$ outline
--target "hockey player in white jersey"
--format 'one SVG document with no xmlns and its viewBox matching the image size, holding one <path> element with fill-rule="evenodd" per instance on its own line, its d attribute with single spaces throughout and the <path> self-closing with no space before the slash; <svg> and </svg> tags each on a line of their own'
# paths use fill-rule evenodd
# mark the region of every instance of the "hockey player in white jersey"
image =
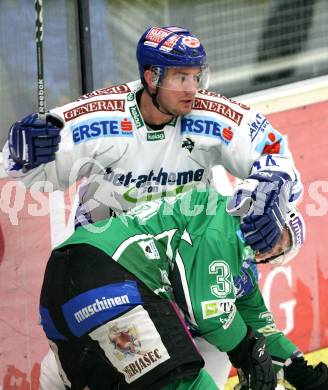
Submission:
<svg viewBox="0 0 328 390">
<path fill-rule="evenodd" d="M 205 50 L 197 37 L 181 27 L 149 27 L 140 39 L 136 50 L 141 80 L 91 92 L 64 106 L 51 109 L 44 120 L 34 113 L 13 124 L 10 130 L 8 142 L 4 149 L 4 164 L 9 175 L 22 181 L 28 186 L 38 181 L 51 188 L 64 190 L 76 181 L 86 177 L 87 183 L 80 190 L 80 202 L 76 220 L 77 225 L 91 222 L 108 217 L 111 213 L 129 209 L 138 203 L 180 193 L 201 182 L 209 184 L 212 166 L 222 165 L 232 174 L 244 180 L 229 205 L 229 211 L 234 214 L 248 212 L 250 198 L 260 212 L 249 212 L 241 226 L 247 243 L 255 250 L 262 253 L 270 250 L 279 239 L 284 218 L 290 204 L 296 202 L 302 191 L 302 186 L 285 138 L 260 114 L 244 105 L 207 90 L 209 72 Z M 283 206 L 278 214 L 273 205 L 279 195 Z"/>
<path fill-rule="evenodd" d="M 177 27 L 162 28 L 152 27 L 144 33 L 138 44 L 137 55 L 141 80 L 88 93 L 74 102 L 50 110 L 46 122 L 33 113 L 12 126 L 8 143 L 4 149 L 4 158 L 7 172 L 10 176 L 20 178 L 28 187 L 37 181 L 51 182 L 53 189 L 65 189 L 76 180 L 88 176 L 90 184 L 82 195 L 83 214 L 93 221 L 107 216 L 112 211 L 128 210 L 140 202 L 181 192 L 200 182 L 208 182 L 212 166 L 221 164 L 234 176 L 244 179 L 252 175 L 256 183 L 278 181 L 273 196 L 277 196 L 283 183 L 291 183 L 287 201 L 296 201 L 303 190 L 285 139 L 264 117 L 250 108 L 207 90 L 209 73 L 205 50 L 199 40 L 187 31 Z M 54 121 L 54 116 L 64 122 L 61 130 L 57 127 L 58 119 Z M 266 171 L 271 171 L 272 177 L 263 177 Z M 269 209 L 263 212 L 271 218 Z M 274 234 L 273 242 L 279 238 Z M 273 230 L 276 223 L 272 220 Z"/>
</svg>

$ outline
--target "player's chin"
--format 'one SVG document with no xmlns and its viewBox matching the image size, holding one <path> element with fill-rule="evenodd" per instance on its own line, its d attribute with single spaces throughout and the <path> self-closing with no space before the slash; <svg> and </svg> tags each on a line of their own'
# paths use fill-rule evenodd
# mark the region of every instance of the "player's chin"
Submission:
<svg viewBox="0 0 328 390">
<path fill-rule="evenodd" d="M 178 107 L 176 109 L 178 115 L 183 115 L 181 116 L 188 114 L 192 109 L 193 102 L 191 99 L 191 101 L 180 103 Z"/>
</svg>

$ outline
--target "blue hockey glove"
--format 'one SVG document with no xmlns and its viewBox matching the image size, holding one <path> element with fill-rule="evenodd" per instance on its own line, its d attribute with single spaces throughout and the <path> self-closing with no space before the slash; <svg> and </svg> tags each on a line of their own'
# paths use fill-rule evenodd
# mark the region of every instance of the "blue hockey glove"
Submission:
<svg viewBox="0 0 328 390">
<path fill-rule="evenodd" d="M 55 159 L 55 153 L 59 147 L 59 143 L 61 139 L 60 134 L 60 130 L 63 128 L 64 124 L 60 118 L 52 114 L 48 114 L 43 118 L 39 118 L 38 113 L 32 113 L 20 121 L 14 123 L 9 130 L 9 148 L 11 156 L 14 162 L 22 166 L 26 170 L 32 169 L 44 163 L 47 163 Z"/>
<path fill-rule="evenodd" d="M 278 241 L 284 228 L 291 185 L 291 180 L 288 174 L 283 172 L 267 171 L 261 171 L 249 176 L 246 180 L 239 184 L 232 198 L 227 205 L 227 212 L 231 215 L 242 217 L 240 228 L 243 233 L 245 241 L 256 252 L 263 253 L 271 250 Z"/>
</svg>

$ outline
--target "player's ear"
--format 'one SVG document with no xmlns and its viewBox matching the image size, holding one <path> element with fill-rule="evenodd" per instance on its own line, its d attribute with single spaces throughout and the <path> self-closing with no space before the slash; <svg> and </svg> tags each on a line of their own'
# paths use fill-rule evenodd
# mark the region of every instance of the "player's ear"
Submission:
<svg viewBox="0 0 328 390">
<path fill-rule="evenodd" d="M 148 88 L 153 92 L 155 92 L 156 88 L 156 84 L 155 83 L 153 71 L 149 69 L 146 69 L 144 72 L 144 79 L 147 84 Z"/>
</svg>

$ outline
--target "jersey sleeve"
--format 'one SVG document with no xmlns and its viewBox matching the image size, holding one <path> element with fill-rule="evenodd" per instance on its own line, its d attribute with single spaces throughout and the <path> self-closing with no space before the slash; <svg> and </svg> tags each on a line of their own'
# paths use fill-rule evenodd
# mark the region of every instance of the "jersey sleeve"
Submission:
<svg viewBox="0 0 328 390">
<path fill-rule="evenodd" d="M 239 272 L 244 251 L 244 245 L 237 236 L 236 232 L 239 226 L 239 219 L 226 215 L 225 208 L 225 201 L 218 203 L 217 213 L 200 237 L 193 235 L 193 241 L 182 240 L 179 246 L 176 257 L 176 263 L 179 270 L 180 287 L 183 291 L 185 310 L 188 314 L 188 318 L 191 324 L 200 335 L 222 351 L 229 351 L 235 348 L 246 335 L 247 327 L 236 306 L 236 290 L 234 284 L 234 278 Z"/>
<path fill-rule="evenodd" d="M 236 299 L 233 282 L 232 273 L 228 262 L 215 256 L 213 256 L 211 261 L 204 267 L 202 272 L 203 282 L 199 281 L 197 285 L 203 286 L 190 294 L 193 298 L 192 304 L 198 330 L 203 337 L 222 351 L 226 352 L 235 348 L 242 340 L 245 336 L 247 331 L 247 327 L 236 306 Z"/>
<path fill-rule="evenodd" d="M 291 152 L 288 146 L 287 137 L 282 135 L 279 131 L 275 129 L 267 119 L 259 113 L 251 109 L 244 112 L 244 116 L 239 126 L 234 129 L 233 135 L 231 141 L 227 147 L 222 148 L 222 164 L 230 173 L 239 178 L 244 179 L 253 173 L 264 170 L 279 171 L 286 172 L 290 177 L 293 184 L 290 196 L 290 202 L 297 202 L 300 198 L 303 188 L 300 178 L 300 175 L 295 166 Z"/>
</svg>

